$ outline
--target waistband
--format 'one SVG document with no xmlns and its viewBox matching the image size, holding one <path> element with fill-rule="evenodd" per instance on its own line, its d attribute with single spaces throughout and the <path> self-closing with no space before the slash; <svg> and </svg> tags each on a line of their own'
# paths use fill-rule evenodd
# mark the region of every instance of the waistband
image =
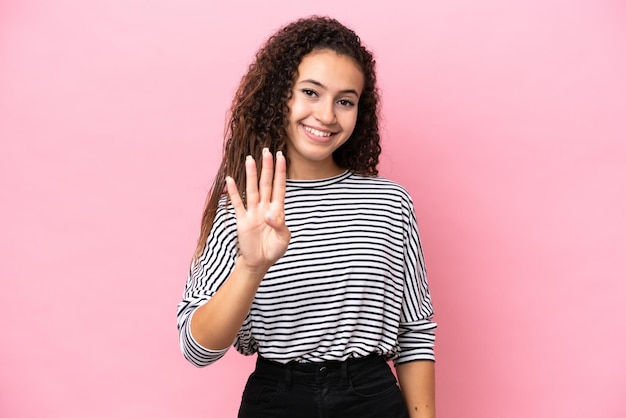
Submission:
<svg viewBox="0 0 626 418">
<path fill-rule="evenodd" d="M 264 370 L 276 372 L 281 371 L 294 372 L 300 375 L 308 375 L 326 374 L 335 371 L 341 371 L 348 374 L 353 369 L 358 369 L 371 367 L 375 367 L 379 365 L 386 365 L 386 362 L 382 356 L 373 354 L 367 356 L 358 358 L 350 358 L 344 361 L 307 362 L 303 363 L 293 361 L 285 364 L 266 359 L 259 355 L 257 359 L 257 363 L 256 367 L 259 372 Z"/>
</svg>

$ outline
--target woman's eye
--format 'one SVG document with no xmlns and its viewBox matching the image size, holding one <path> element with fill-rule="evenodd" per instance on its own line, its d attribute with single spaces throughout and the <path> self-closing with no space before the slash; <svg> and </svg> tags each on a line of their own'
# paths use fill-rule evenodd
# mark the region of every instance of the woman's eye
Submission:
<svg viewBox="0 0 626 418">
<path fill-rule="evenodd" d="M 346 99 L 342 99 L 337 102 L 342 106 L 349 107 L 355 106 L 353 105 L 355 104 L 351 101 Z"/>
<path fill-rule="evenodd" d="M 309 97 L 315 97 L 317 95 L 315 91 L 310 89 L 303 89 L 302 92 L 305 95 Z"/>
</svg>

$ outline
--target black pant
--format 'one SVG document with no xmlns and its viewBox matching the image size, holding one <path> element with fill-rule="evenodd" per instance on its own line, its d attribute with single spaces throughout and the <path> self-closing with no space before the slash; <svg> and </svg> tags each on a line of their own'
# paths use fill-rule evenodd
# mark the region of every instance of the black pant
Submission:
<svg viewBox="0 0 626 418">
<path fill-rule="evenodd" d="M 244 391 L 238 417 L 245 418 L 408 418 L 408 413 L 396 380 L 385 360 L 379 356 L 370 356 L 360 359 L 351 359 L 345 362 L 305 363 L 291 363 L 284 365 L 264 359 L 259 356 L 255 370 L 249 378 Z"/>
</svg>

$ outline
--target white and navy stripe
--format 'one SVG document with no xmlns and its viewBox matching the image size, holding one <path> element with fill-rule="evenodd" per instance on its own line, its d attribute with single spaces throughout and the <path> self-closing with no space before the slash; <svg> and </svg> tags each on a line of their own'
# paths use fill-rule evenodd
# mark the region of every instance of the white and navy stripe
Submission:
<svg viewBox="0 0 626 418">
<path fill-rule="evenodd" d="M 411 198 L 404 188 L 389 180 L 378 177 L 366 177 L 347 172 L 333 178 L 321 180 L 288 180 L 285 203 L 285 218 L 292 235 L 287 252 L 268 272 L 258 290 L 249 314 L 243 324 L 234 344 L 238 351 L 248 355 L 258 352 L 267 359 L 285 363 L 289 361 L 310 362 L 341 360 L 377 353 L 401 363 L 416 360 L 434 360 L 434 337 L 436 325 L 432 320 L 433 313 L 419 236 Z M 183 298 L 178 308 L 178 325 L 183 355 L 196 366 L 205 366 L 219 359 L 226 351 L 207 350 L 194 340 L 189 329 L 190 317 L 196 308 L 209 300 L 231 273 L 237 254 L 236 224 L 232 207 L 219 209 L 204 252 L 190 270 Z"/>
</svg>

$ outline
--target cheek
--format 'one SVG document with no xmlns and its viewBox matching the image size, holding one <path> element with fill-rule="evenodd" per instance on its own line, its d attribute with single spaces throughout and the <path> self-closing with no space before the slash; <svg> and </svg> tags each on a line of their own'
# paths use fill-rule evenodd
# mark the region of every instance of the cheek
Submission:
<svg viewBox="0 0 626 418">
<path fill-rule="evenodd" d="M 357 112 L 355 112 L 348 115 L 346 115 L 345 121 L 343 125 L 345 130 L 350 132 L 351 134 L 354 129 L 356 125 L 357 117 Z"/>
<path fill-rule="evenodd" d="M 292 99 L 288 104 L 289 111 L 289 115 L 288 117 L 291 122 L 295 122 L 301 119 L 304 112 L 303 105 L 303 104 L 296 99 Z"/>
</svg>

